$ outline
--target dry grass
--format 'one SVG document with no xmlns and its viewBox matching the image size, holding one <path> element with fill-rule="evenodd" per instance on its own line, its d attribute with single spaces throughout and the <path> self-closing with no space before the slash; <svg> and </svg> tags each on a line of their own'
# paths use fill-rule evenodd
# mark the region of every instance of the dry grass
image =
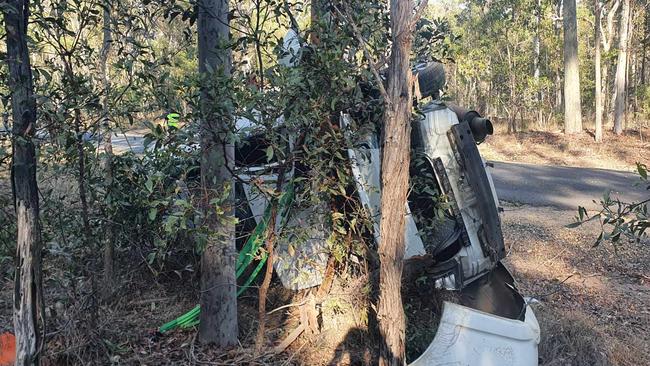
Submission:
<svg viewBox="0 0 650 366">
<path fill-rule="evenodd" d="M 158 326 L 190 309 L 197 303 L 197 278 L 153 279 L 141 268 L 125 274 L 117 301 L 100 306 L 100 321 L 98 329 L 87 333 L 80 313 L 86 310 L 83 305 L 88 290 L 82 279 L 65 276 L 60 270 L 66 266 L 50 254 L 46 259 L 46 295 L 49 314 L 61 303 L 63 311 L 51 316 L 48 332 L 60 332 L 50 337 L 46 355 L 51 359 L 78 365 L 93 354 L 99 357 L 91 364 L 107 364 L 111 361 L 122 364 L 185 364 L 189 363 L 224 364 L 272 364 L 285 365 L 370 364 L 375 350 L 368 329 L 368 298 L 367 277 L 349 274 L 337 280 L 330 297 L 323 305 L 323 331 L 320 335 L 302 338 L 280 356 L 254 355 L 249 347 L 256 328 L 256 301 L 253 290 L 240 300 L 241 347 L 225 355 L 198 344 L 195 330 L 183 331 L 160 337 L 154 332 Z M 650 365 L 650 274 L 650 243 L 626 243 L 616 250 L 608 243 L 592 250 L 597 228 L 593 225 L 570 230 L 563 226 L 575 216 L 574 212 L 522 206 L 507 206 L 503 218 L 504 235 L 510 254 L 506 261 L 524 295 L 536 297 L 542 302 L 534 308 L 543 331 L 540 347 L 540 365 Z M 409 336 L 416 346 L 425 346 L 434 334 L 421 331 L 435 327 L 436 302 L 410 302 Z M 294 307 L 274 314 L 267 325 L 269 345 L 287 335 L 298 322 Z M 4 277 L 0 291 L 0 332 L 11 329 L 12 282 Z M 293 302 L 295 294 L 276 287 L 269 298 L 269 309 Z M 424 319 L 418 314 L 429 314 Z"/>
<path fill-rule="evenodd" d="M 597 248 L 591 248 L 597 234 L 595 225 L 582 226 L 576 229 L 568 229 L 563 226 L 571 221 L 575 213 L 546 208 L 508 206 L 503 217 L 505 239 L 510 252 L 507 262 L 524 294 L 539 299 L 542 303 L 534 307 L 542 329 L 542 340 L 540 346 L 541 365 L 650 365 L 650 352 L 646 345 L 650 343 L 650 334 L 646 331 L 650 326 L 650 243 L 625 243 L 616 249 L 607 242 Z"/>
<path fill-rule="evenodd" d="M 559 131 L 548 132 L 540 131 L 532 131 L 509 134 L 499 125 L 494 135 L 489 137 L 479 148 L 483 157 L 487 160 L 528 163 L 550 165 L 584 167 L 631 171 L 635 169 L 635 162 L 643 162 L 650 163 L 650 130 L 646 129 L 642 134 L 635 131 L 629 131 L 618 137 L 608 130 L 604 135 L 604 143 L 596 144 L 593 139 L 593 134 L 587 132 L 575 135 L 566 135 Z"/>
</svg>

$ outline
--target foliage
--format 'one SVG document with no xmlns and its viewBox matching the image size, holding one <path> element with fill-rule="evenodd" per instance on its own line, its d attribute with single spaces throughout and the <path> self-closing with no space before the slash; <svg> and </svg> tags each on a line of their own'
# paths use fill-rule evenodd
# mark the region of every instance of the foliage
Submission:
<svg viewBox="0 0 650 366">
<path fill-rule="evenodd" d="M 366 256 L 371 227 L 367 214 L 356 199 L 345 148 L 370 131 L 380 134 L 383 105 L 369 64 L 361 50 L 365 46 L 376 60 L 387 60 L 389 19 L 386 4 L 380 1 L 331 2 L 318 22 L 311 24 L 308 9 L 303 3 L 272 0 L 252 0 L 234 4 L 231 16 L 232 43 L 220 45 L 233 53 L 233 67 L 230 73 L 213 72 L 198 76 L 194 3 L 178 1 L 135 1 L 48 0 L 33 2 L 29 33 L 38 108 L 38 174 L 41 202 L 41 219 L 45 263 L 62 263 L 66 283 L 84 283 L 78 287 L 72 285 L 71 294 L 95 294 L 90 284 L 101 270 L 99 253 L 111 239 L 118 261 L 134 267 L 145 265 L 154 275 L 184 270 L 193 271 L 209 232 L 201 225 L 198 112 L 199 87 L 207 84 L 214 103 L 209 117 L 227 120 L 227 140 L 239 147 L 256 142 L 250 136 L 261 136 L 267 169 L 254 173 L 237 169 L 234 190 L 243 183 L 254 186 L 271 202 L 276 201 L 282 188 L 266 180 L 269 173 L 284 169 L 296 185 L 295 212 L 312 207 L 324 207 L 321 219 L 331 231 L 326 243 L 331 254 L 338 263 Z M 454 41 L 447 22 L 429 16 L 418 23 L 413 62 L 450 59 Z M 131 130 L 147 128 L 144 152 L 118 152 L 112 157 L 110 176 L 105 173 L 103 140 L 109 132 L 114 139 Z M 14 221 L 9 196 L 0 196 L 0 203 L 8 212 L 0 211 L 0 264 L 10 263 L 14 255 Z M 104 4 L 110 4 L 112 45 L 107 65 L 110 88 L 107 94 L 101 75 Z M 297 65 L 289 67 L 276 61 L 289 53 L 283 47 L 285 31 L 297 25 L 299 48 Z M 170 111 L 181 115 L 181 129 L 171 130 L 158 122 Z M 85 229 L 80 193 L 82 186 L 87 194 L 89 230 Z M 0 83 L 1 113 L 8 110 L 9 91 Z M 345 130 L 338 124 L 342 112 L 351 114 L 354 122 Z M 0 147 L 0 168 L 11 160 L 10 149 Z M 348 21 L 353 20 L 368 44 L 361 45 Z M 239 241 L 245 240 L 250 228 L 240 221 Z M 216 212 L 227 212 L 220 199 L 211 202 Z M 285 232 L 280 235 L 304 237 L 306 233 Z M 6 80 L 4 62 L 0 66 L 0 79 Z M 118 277 L 127 273 L 126 268 L 117 268 Z M 344 19 L 336 9 L 343 10 L 351 19 Z M 249 122 L 245 128 L 237 124 L 245 118 Z M 374 66 L 385 70 L 385 62 Z M 218 192 L 220 198 L 230 192 Z"/>
<path fill-rule="evenodd" d="M 575 227 L 589 221 L 599 221 L 601 228 L 601 232 L 593 246 L 598 246 L 604 241 L 610 241 L 615 244 L 623 237 L 638 242 L 647 235 L 647 231 L 650 226 L 650 198 L 637 202 L 630 203 L 611 198 L 610 192 L 606 192 L 599 203 L 602 208 L 598 213 L 590 216 L 584 207 L 579 207 L 576 222 L 567 226 L 571 227 Z M 644 186 L 650 191 L 650 183 L 648 180 L 648 166 L 642 163 L 637 163 L 637 171 L 640 177 L 641 182 L 636 184 Z"/>
</svg>

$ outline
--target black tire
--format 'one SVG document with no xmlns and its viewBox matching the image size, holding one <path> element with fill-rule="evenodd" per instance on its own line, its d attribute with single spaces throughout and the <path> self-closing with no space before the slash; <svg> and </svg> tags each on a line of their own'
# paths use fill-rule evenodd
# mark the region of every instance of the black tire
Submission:
<svg viewBox="0 0 650 366">
<path fill-rule="evenodd" d="M 442 63 L 436 62 L 432 62 L 425 64 L 416 66 L 415 70 L 418 80 L 421 97 L 423 98 L 431 96 L 434 99 L 438 99 L 440 95 L 440 90 L 444 88 L 446 81 L 444 66 Z"/>
</svg>

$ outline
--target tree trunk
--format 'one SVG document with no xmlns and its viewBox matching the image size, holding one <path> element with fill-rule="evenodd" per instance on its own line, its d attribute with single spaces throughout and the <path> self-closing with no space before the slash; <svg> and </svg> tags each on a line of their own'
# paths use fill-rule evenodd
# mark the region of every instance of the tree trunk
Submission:
<svg viewBox="0 0 650 366">
<path fill-rule="evenodd" d="M 608 54 L 613 43 L 615 34 L 614 27 L 615 14 L 620 6 L 620 0 L 616 0 L 612 5 L 607 15 L 607 25 L 605 29 L 601 28 L 601 37 L 603 50 L 604 54 Z M 603 92 L 602 96 L 603 100 L 603 109 L 606 116 L 607 116 L 606 121 L 611 121 L 611 104 L 614 98 L 607 98 L 609 89 L 609 62 L 605 62 L 605 66 L 601 67 L 602 75 L 602 86 Z M 608 32 L 604 35 L 604 29 Z"/>
<path fill-rule="evenodd" d="M 635 76 L 636 68 L 635 70 L 636 54 L 634 48 L 631 46 L 634 39 L 634 27 L 635 23 L 634 18 L 634 14 L 636 14 L 635 8 L 635 4 L 631 2 L 630 6 L 628 24 L 628 32 L 627 49 L 630 50 L 627 54 L 626 86 L 625 99 L 625 108 L 623 128 L 624 130 L 629 127 L 628 120 L 630 116 L 629 110 L 630 111 L 632 103 L 630 96 L 635 94 L 636 89 L 635 84 Z"/>
<path fill-rule="evenodd" d="M 200 98 L 201 120 L 201 167 L 202 201 L 205 217 L 205 225 L 209 231 L 208 240 L 201 259 L 201 309 L 199 333 L 200 340 L 205 343 L 213 343 L 220 347 L 229 347 L 237 344 L 238 329 L 235 266 L 236 255 L 235 236 L 235 223 L 233 215 L 234 195 L 233 178 L 231 172 L 234 167 L 234 145 L 228 139 L 228 116 L 220 115 L 214 105 L 219 102 L 211 88 L 219 77 L 230 75 L 231 59 L 229 50 L 221 48 L 221 44 L 227 42 L 229 37 L 228 16 L 229 8 L 227 0 L 203 0 L 199 2 L 198 33 L 199 70 L 203 78 Z M 227 196 L 221 203 L 224 214 L 217 216 L 214 207 L 214 201 L 223 196 L 223 192 L 227 192 Z"/>
<path fill-rule="evenodd" d="M 83 125 L 80 107 L 78 107 L 79 103 L 74 103 L 75 105 L 73 112 L 74 120 L 74 124 L 73 128 L 76 135 L 76 145 L 78 162 L 77 166 L 78 174 L 77 181 L 79 192 L 79 196 L 81 207 L 81 215 L 83 227 L 83 237 L 84 245 L 87 249 L 92 251 L 90 247 L 91 228 L 89 218 L 89 211 L 86 192 L 86 185 L 85 178 L 86 174 L 84 145 L 83 136 Z M 65 80 L 67 80 L 67 87 L 74 87 L 74 75 L 73 62 L 70 53 L 61 57 L 64 65 Z"/>
<path fill-rule="evenodd" d="M 620 25 L 619 40 L 619 49 L 617 66 L 616 70 L 615 91 L 616 95 L 615 100 L 614 123 L 614 132 L 618 135 L 622 134 L 623 130 L 623 121 L 625 117 L 625 109 L 626 89 L 627 85 L 626 81 L 627 65 L 627 49 L 629 24 L 630 0 L 624 0 L 622 9 Z"/>
<path fill-rule="evenodd" d="M 576 0 L 566 0 L 564 3 L 563 20 L 564 24 L 564 113 L 565 133 L 570 134 L 582 132 L 582 120 L 581 111 L 580 90 L 577 29 L 576 4 Z"/>
<path fill-rule="evenodd" d="M 650 10 L 646 8 L 645 13 L 645 31 L 643 35 L 642 41 L 643 45 L 641 60 L 640 85 L 645 86 L 646 80 L 646 69 L 647 53 L 648 43 L 650 43 Z"/>
<path fill-rule="evenodd" d="M 595 59 L 594 63 L 595 67 L 595 142 L 602 142 L 602 89 L 601 80 L 602 82 L 601 73 L 601 42 L 600 38 L 601 30 L 601 0 L 595 0 Z"/>
<path fill-rule="evenodd" d="M 112 166 L 113 152 L 111 134 L 109 102 L 111 86 L 108 74 L 107 67 L 108 59 L 112 42 L 111 27 L 111 1 L 104 1 L 103 24 L 103 41 L 101 53 L 100 68 L 102 76 L 103 89 L 102 104 L 102 126 L 104 130 L 103 137 L 104 152 L 105 154 L 102 160 L 102 168 L 104 175 L 104 179 L 106 186 L 106 194 L 110 195 L 112 186 L 113 172 Z M 109 295 L 112 291 L 114 275 L 114 227 L 110 221 L 105 224 L 107 237 L 104 248 L 103 259 L 103 278 L 105 295 Z"/>
<path fill-rule="evenodd" d="M 508 60 L 509 76 L 509 87 L 510 91 L 509 102 L 510 106 L 508 116 L 508 128 L 507 132 L 508 134 L 517 132 L 517 128 L 516 119 L 517 112 L 516 105 L 519 104 L 515 101 L 516 97 L 516 82 L 514 68 L 513 64 L 512 55 L 509 43 L 506 46 L 506 52 Z"/>
<path fill-rule="evenodd" d="M 555 74 L 555 109 L 557 113 L 561 112 L 563 108 L 563 102 L 564 98 L 562 92 L 562 84 L 561 69 L 558 67 Z M 560 38 L 561 30 L 562 26 L 560 20 L 558 20 L 562 18 L 563 10 L 563 0 L 558 0 L 557 7 L 557 19 L 555 22 L 555 32 L 557 37 Z"/>
<path fill-rule="evenodd" d="M 644 20 L 645 26 L 645 31 L 642 36 L 641 41 L 643 44 L 643 51 L 641 51 L 641 77 L 640 84 L 645 86 L 646 62 L 648 59 L 647 55 L 648 47 L 648 43 L 650 43 L 650 11 L 647 7 L 645 10 L 645 16 Z"/>
<path fill-rule="evenodd" d="M 9 71 L 8 84 L 11 95 L 13 125 L 12 130 L 12 146 L 13 156 L 11 176 L 13 194 L 17 223 L 16 263 L 13 314 L 16 343 L 16 365 L 39 365 L 39 344 L 42 340 L 38 332 L 38 316 L 43 323 L 43 314 L 41 268 L 41 246 L 39 220 L 39 204 L 36 171 L 37 164 L 34 144 L 32 139 L 36 130 L 36 102 L 33 91 L 33 84 L 27 39 L 27 29 L 29 10 L 29 3 L 25 0 L 9 0 L 3 9 L 6 35 L 6 59 Z"/>
<path fill-rule="evenodd" d="M 535 87 L 537 90 L 535 104 L 537 111 L 537 115 L 538 127 L 541 122 L 543 117 L 542 114 L 541 99 L 542 101 L 542 92 L 540 86 L 540 66 L 541 44 L 540 35 L 541 13 L 541 0 L 537 0 L 535 9 L 536 13 L 535 33 L 534 44 L 534 75 Z"/>
<path fill-rule="evenodd" d="M 377 312 L 381 339 L 379 365 L 405 365 L 405 320 L 401 292 L 401 279 L 405 246 L 405 208 L 409 186 L 410 139 L 412 104 L 412 74 L 409 62 L 412 43 L 413 17 L 413 1 L 390 0 L 390 9 L 392 46 L 388 74 L 386 107 L 382 140 L 381 191 L 381 213 L 380 228 L 381 238 L 378 250 L 380 261 L 379 297 Z M 420 6 L 426 6 L 425 0 Z"/>
<path fill-rule="evenodd" d="M 266 241 L 265 249 L 268 256 L 263 281 L 259 289 L 258 310 L 258 317 L 259 323 L 256 335 L 254 348 L 257 355 L 262 351 L 264 345 L 266 322 L 266 304 L 267 296 L 273 273 L 274 254 L 276 237 L 275 234 L 275 219 L 277 216 L 277 212 L 278 202 L 274 199 L 268 204 L 271 204 L 271 214 L 265 237 Z M 281 184 L 278 184 L 278 190 L 281 190 Z"/>
</svg>

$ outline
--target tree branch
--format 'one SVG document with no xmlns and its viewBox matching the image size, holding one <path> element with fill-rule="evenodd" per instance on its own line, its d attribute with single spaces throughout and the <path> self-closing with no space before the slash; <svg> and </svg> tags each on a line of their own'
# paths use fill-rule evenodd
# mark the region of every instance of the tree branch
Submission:
<svg viewBox="0 0 650 366">
<path fill-rule="evenodd" d="M 353 33 L 362 46 L 364 55 L 368 62 L 370 67 L 371 71 L 376 79 L 382 97 L 387 105 L 391 105 L 390 99 L 386 90 L 382 79 L 377 69 L 375 62 L 368 49 L 369 47 L 367 41 L 363 37 L 356 24 L 351 17 L 345 15 L 349 13 L 346 5 L 344 2 L 345 10 L 345 14 L 335 5 L 333 6 L 335 10 L 338 14 L 342 18 L 352 27 Z"/>
<path fill-rule="evenodd" d="M 415 12 L 412 18 L 409 28 L 412 32 L 414 30 L 417 23 L 421 18 L 424 12 L 424 11 L 428 6 L 428 0 L 421 0 L 420 4 L 416 7 Z"/>
</svg>

